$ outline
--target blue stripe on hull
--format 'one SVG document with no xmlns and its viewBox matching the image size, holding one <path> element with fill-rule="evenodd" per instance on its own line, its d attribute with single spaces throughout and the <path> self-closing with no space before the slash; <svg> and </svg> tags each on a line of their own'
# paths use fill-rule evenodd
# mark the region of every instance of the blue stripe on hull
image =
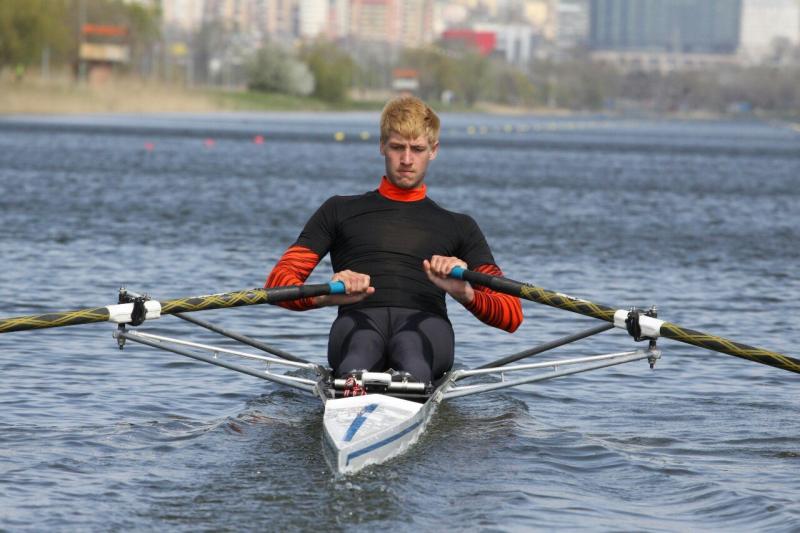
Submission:
<svg viewBox="0 0 800 533">
<path fill-rule="evenodd" d="M 378 403 L 366 405 L 353 420 L 351 424 L 348 428 L 344 437 L 344 441 L 348 442 L 352 440 L 355 435 L 366 421 L 369 414 L 373 412 L 378 408 Z"/>
<path fill-rule="evenodd" d="M 351 460 L 366 454 L 374 450 L 384 446 L 402 437 L 417 428 L 421 424 L 420 420 L 400 432 L 380 441 L 361 449 L 348 454 L 346 465 L 350 464 Z"/>
</svg>

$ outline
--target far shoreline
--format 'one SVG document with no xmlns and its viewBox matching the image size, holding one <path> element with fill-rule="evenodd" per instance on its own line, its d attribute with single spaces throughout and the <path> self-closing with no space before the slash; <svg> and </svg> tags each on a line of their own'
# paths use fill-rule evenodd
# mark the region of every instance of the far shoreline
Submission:
<svg viewBox="0 0 800 533">
<path fill-rule="evenodd" d="M 35 115 L 143 114 L 241 112 L 316 112 L 328 113 L 361 111 L 368 112 L 379 112 L 387 99 L 394 95 L 388 91 L 379 91 L 366 94 L 362 91 L 354 91 L 351 100 L 339 103 L 329 103 L 314 98 L 273 93 L 260 93 L 237 89 L 191 88 L 133 79 L 113 80 L 101 86 L 93 87 L 65 76 L 44 80 L 34 75 L 30 75 L 19 81 L 6 76 L 0 77 L 0 117 Z M 677 120 L 737 120 L 782 122 L 800 132 L 799 117 L 764 116 L 755 112 L 744 115 L 700 111 L 663 113 L 645 109 L 621 110 L 575 110 L 545 107 L 518 107 L 478 101 L 474 106 L 431 104 L 438 112 L 486 114 L 500 116 L 533 116 L 573 118 L 585 117 L 589 115 L 622 118 Z"/>
</svg>

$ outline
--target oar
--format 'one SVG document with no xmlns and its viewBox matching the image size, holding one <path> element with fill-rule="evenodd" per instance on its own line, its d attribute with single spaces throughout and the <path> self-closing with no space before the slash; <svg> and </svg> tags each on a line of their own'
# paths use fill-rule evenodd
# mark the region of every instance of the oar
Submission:
<svg viewBox="0 0 800 533">
<path fill-rule="evenodd" d="M 628 311 L 620 310 L 525 283 L 455 267 L 449 276 L 467 281 L 471 283 L 488 287 L 494 290 L 553 307 L 610 322 L 624 329 Z M 793 372 L 800 373 L 800 360 L 780 353 L 739 343 L 725 338 L 702 332 L 685 328 L 672 323 L 645 316 L 639 317 L 643 337 L 663 337 L 688 344 Z"/>
<path fill-rule="evenodd" d="M 259 288 L 232 292 L 167 300 L 162 302 L 150 300 L 143 303 L 147 319 L 157 318 L 161 315 L 170 315 L 179 313 L 274 303 L 330 294 L 343 294 L 346 288 L 341 281 L 322 284 L 314 284 L 263 289 Z M 135 303 L 123 303 L 100 307 L 0 319 L 0 333 L 77 325 L 108 321 L 119 323 L 131 323 Z"/>
</svg>

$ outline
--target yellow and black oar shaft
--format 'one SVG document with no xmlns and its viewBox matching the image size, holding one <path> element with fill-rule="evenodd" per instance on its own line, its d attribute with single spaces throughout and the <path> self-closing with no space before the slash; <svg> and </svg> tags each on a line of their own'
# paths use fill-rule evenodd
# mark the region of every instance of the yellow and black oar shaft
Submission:
<svg viewBox="0 0 800 533">
<path fill-rule="evenodd" d="M 179 313 L 281 302 L 329 294 L 344 294 L 345 288 L 343 282 L 329 282 L 331 283 L 270 288 L 266 289 L 262 288 L 168 300 L 161 302 L 154 300 L 147 300 L 142 303 L 141 311 L 145 320 L 151 320 L 163 315 L 170 315 Z M 121 303 L 108 306 L 0 319 L 0 333 L 37 329 L 41 329 L 102 322 L 129 323 L 134 322 L 134 316 L 137 312 L 135 303 Z"/>
<path fill-rule="evenodd" d="M 625 330 L 629 311 L 617 309 L 570 296 L 525 283 L 455 267 L 451 273 L 452 277 L 490 288 L 494 290 L 553 307 L 570 311 L 609 322 Z M 740 343 L 718 336 L 685 328 L 675 324 L 644 315 L 638 317 L 642 337 L 662 337 L 793 372 L 800 373 L 800 360 L 780 353 L 759 348 Z"/>
</svg>

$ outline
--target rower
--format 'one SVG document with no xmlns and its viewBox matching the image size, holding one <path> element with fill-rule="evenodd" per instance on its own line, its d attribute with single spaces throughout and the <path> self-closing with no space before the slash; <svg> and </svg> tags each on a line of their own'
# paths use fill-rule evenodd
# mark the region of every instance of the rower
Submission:
<svg viewBox="0 0 800 533">
<path fill-rule="evenodd" d="M 444 294 L 448 294 L 485 323 L 509 332 L 516 330 L 523 318 L 518 298 L 447 277 L 453 267 L 458 266 L 498 276 L 502 274 L 477 223 L 470 216 L 445 210 L 428 197 L 424 181 L 429 164 L 438 155 L 440 122 L 438 116 L 417 97 L 403 96 L 389 101 L 381 113 L 379 150 L 385 161 L 385 172 L 377 189 L 360 195 L 331 197 L 311 216 L 295 242 L 289 247 L 269 274 L 265 287 L 272 287 L 302 284 L 325 255 L 330 254 L 334 281 L 344 282 L 346 294 L 322 296 L 278 304 L 298 312 L 330 305 L 339 306 L 338 316 L 331 327 L 328 348 L 328 361 L 336 377 L 343 377 L 354 371 L 385 371 L 389 369 L 409 373 L 417 380 L 425 382 L 436 380 L 452 368 L 454 360 L 454 333 L 447 316 Z"/>
</svg>

